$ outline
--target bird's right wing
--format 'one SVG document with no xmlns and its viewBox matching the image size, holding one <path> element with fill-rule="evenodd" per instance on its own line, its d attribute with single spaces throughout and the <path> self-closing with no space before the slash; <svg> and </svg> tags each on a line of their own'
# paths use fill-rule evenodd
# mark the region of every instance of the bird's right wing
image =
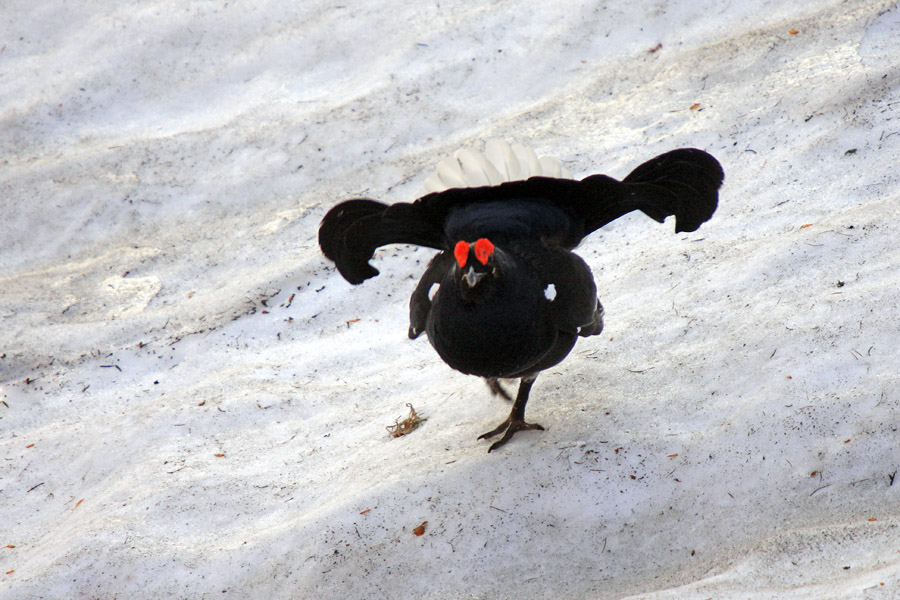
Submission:
<svg viewBox="0 0 900 600">
<path fill-rule="evenodd" d="M 380 272 L 368 263 L 377 248 L 391 243 L 413 244 L 442 250 L 445 244 L 441 221 L 429 219 L 427 213 L 417 209 L 411 203 L 400 203 L 389 205 L 369 199 L 352 199 L 340 203 L 327 212 L 321 223 L 319 231 L 319 243 L 324 255 L 335 263 L 340 273 L 352 284 L 359 284 Z"/>
<path fill-rule="evenodd" d="M 453 253 L 441 252 L 434 257 L 420 279 L 418 284 L 411 296 L 409 305 L 410 323 L 407 336 L 411 339 L 415 339 L 426 330 L 428 316 L 432 307 L 432 301 L 430 293 L 433 285 L 441 283 L 447 273 L 454 263 Z"/>
</svg>

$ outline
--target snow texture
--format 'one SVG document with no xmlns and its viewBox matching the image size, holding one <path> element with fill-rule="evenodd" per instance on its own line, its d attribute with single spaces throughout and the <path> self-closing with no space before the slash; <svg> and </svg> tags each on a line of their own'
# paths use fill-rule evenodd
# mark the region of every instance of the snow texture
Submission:
<svg viewBox="0 0 900 600">
<path fill-rule="evenodd" d="M 0 598 L 641 599 L 900 598 L 900 344 L 900 54 L 900 8 L 881 0 L 768 1 L 496 2 L 103 2 L 6 2 L 0 28 Z M 407 300 L 433 251 L 388 246 L 374 258 L 381 275 L 356 288 L 346 283 L 317 249 L 317 224 L 330 206 L 351 196 L 410 202 L 441 159 L 494 138 L 530 146 L 582 177 L 598 172 L 621 178 L 640 162 L 677 147 L 699 147 L 718 157 L 727 172 L 718 212 L 699 231 L 682 235 L 637 213 L 588 237 L 578 250 L 593 270 L 607 318 L 604 335 L 580 340 L 567 360 L 537 378 L 527 415 L 547 431 L 521 433 L 496 453 L 475 438 L 507 416 L 508 406 L 480 381 L 449 370 L 423 339 L 407 339 Z M 407 402 L 427 421 L 396 440 L 384 430 L 408 414 Z"/>
</svg>

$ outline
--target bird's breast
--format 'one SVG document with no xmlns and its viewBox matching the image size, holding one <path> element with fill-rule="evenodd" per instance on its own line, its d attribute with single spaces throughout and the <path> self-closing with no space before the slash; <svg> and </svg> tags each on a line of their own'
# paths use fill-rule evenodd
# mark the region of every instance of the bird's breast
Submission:
<svg viewBox="0 0 900 600">
<path fill-rule="evenodd" d="M 464 373 L 486 377 L 512 377 L 534 365 L 555 344 L 557 332 L 552 323 L 546 298 L 536 281 L 518 281 L 517 285 L 503 286 L 490 295 L 475 302 L 464 300 L 456 289 L 443 284 L 436 295 L 427 323 L 427 331 L 430 342 L 441 357 L 451 367 Z"/>
</svg>

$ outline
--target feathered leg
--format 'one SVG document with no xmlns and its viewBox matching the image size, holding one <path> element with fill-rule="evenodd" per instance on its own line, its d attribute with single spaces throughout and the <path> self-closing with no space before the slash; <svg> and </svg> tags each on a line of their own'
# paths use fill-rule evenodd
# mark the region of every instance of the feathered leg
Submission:
<svg viewBox="0 0 900 600">
<path fill-rule="evenodd" d="M 485 380 L 492 395 L 496 396 L 500 396 L 504 399 L 508 401 L 512 401 L 512 398 L 509 394 L 503 387 L 500 383 L 498 378 L 486 378 Z"/>
</svg>

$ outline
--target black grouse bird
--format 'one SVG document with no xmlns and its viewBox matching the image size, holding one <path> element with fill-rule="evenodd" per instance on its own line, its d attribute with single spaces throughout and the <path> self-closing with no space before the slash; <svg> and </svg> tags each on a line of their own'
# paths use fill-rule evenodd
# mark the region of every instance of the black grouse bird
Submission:
<svg viewBox="0 0 900 600">
<path fill-rule="evenodd" d="M 544 428 L 525 421 L 525 406 L 538 373 L 563 361 L 579 338 L 599 334 L 603 327 L 603 313 L 591 271 L 583 259 L 571 252 L 585 236 L 628 212 L 639 210 L 658 222 L 675 215 L 675 232 L 693 232 L 714 214 L 724 173 L 716 159 L 699 149 L 678 149 L 661 155 L 637 167 L 621 182 L 604 175 L 592 175 L 579 181 L 538 176 L 491 186 L 449 189 L 424 196 L 414 202 L 389 205 L 368 199 L 350 199 L 335 206 L 323 217 L 319 232 L 320 248 L 349 283 L 359 284 L 379 273 L 369 262 L 377 248 L 389 244 L 414 244 L 439 250 L 425 271 L 410 300 L 409 338 L 416 338 L 424 331 L 439 356 L 456 371 L 485 378 L 494 393 L 506 396 L 497 378 L 520 378 L 520 384 L 508 419 L 478 439 L 504 434 L 488 451 L 501 447 L 518 431 Z"/>
</svg>

